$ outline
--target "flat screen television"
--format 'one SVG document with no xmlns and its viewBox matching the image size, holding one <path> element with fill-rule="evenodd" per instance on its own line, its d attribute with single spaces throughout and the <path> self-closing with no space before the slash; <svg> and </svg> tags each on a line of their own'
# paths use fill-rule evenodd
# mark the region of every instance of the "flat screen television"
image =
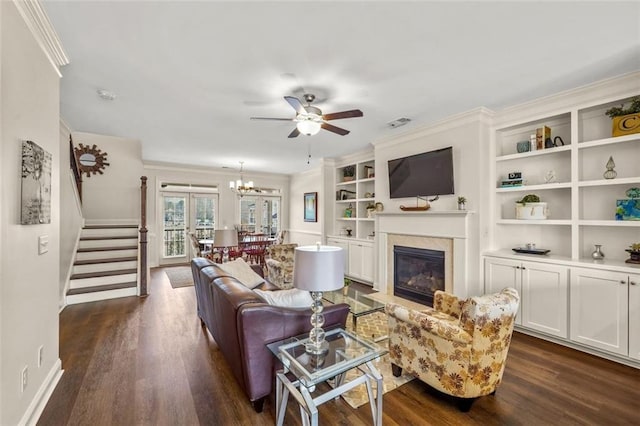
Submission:
<svg viewBox="0 0 640 426">
<path fill-rule="evenodd" d="M 448 147 L 436 150 L 401 158 L 389 160 L 388 165 L 390 198 L 401 198 L 421 196 L 430 196 L 454 194 L 454 181 L 452 147 Z"/>
</svg>

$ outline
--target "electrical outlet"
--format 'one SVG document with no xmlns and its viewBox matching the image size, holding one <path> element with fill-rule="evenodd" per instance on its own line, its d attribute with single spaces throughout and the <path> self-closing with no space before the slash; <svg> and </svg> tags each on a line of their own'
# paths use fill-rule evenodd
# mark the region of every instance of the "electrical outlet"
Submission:
<svg viewBox="0 0 640 426">
<path fill-rule="evenodd" d="M 40 368 L 42 366 L 43 362 L 43 352 L 44 348 L 42 344 L 38 349 L 38 368 Z"/>
<path fill-rule="evenodd" d="M 27 386 L 28 382 L 28 366 L 26 366 L 22 369 L 20 378 L 21 382 L 21 393 L 24 392 Z"/>
</svg>

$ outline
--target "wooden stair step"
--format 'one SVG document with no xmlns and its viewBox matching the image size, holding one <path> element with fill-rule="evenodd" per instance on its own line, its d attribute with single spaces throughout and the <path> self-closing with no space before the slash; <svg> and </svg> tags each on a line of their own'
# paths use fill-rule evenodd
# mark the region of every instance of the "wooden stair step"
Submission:
<svg viewBox="0 0 640 426">
<path fill-rule="evenodd" d="M 122 257 L 98 259 L 78 260 L 74 261 L 74 265 L 88 265 L 92 264 L 111 263 L 131 261 L 136 261 L 139 259 L 135 256 L 131 256 L 129 257 Z"/>
<path fill-rule="evenodd" d="M 127 250 L 134 250 L 138 248 L 137 244 L 132 246 L 127 246 L 105 247 L 98 247 L 82 248 L 78 248 L 77 252 L 85 252 L 106 251 Z"/>
<path fill-rule="evenodd" d="M 101 277 L 113 276 L 118 275 L 133 274 L 137 273 L 137 269 L 129 269 L 109 271 L 94 272 L 88 273 L 75 274 L 70 277 L 71 280 L 78 279 L 96 278 Z"/>
<path fill-rule="evenodd" d="M 136 235 L 126 236 L 98 236 L 84 237 L 80 237 L 79 241 L 90 241 L 109 240 L 130 239 L 136 239 L 138 238 L 137 233 Z"/>
<path fill-rule="evenodd" d="M 120 229 L 133 228 L 137 229 L 139 225 L 127 225 L 123 224 L 121 225 L 87 225 L 82 228 L 85 229 Z"/>
<path fill-rule="evenodd" d="M 81 288 L 69 289 L 67 293 L 68 296 L 73 295 L 81 294 L 92 293 L 103 291 L 114 290 L 136 287 L 138 283 L 134 282 L 129 282 L 125 283 L 121 283 L 98 286 L 86 287 Z"/>
</svg>

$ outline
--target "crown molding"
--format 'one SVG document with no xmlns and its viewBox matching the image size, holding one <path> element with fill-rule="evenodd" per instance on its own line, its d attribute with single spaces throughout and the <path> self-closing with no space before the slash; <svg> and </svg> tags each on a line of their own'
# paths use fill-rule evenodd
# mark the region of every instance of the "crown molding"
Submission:
<svg viewBox="0 0 640 426">
<path fill-rule="evenodd" d="M 420 126 L 398 135 L 384 137 L 373 142 L 375 149 L 392 146 L 422 137 L 444 132 L 468 124 L 477 123 L 491 125 L 495 112 L 489 108 L 483 107 L 478 107 L 469 111 L 450 116 L 433 124 Z"/>
<path fill-rule="evenodd" d="M 69 60 L 57 34 L 39 0 L 12 0 L 35 39 L 42 49 L 57 73 L 59 77 L 62 77 L 59 67 L 69 64 Z"/>
<path fill-rule="evenodd" d="M 60 132 L 63 133 L 67 136 L 71 135 L 72 131 L 71 127 L 68 124 L 61 116 L 60 119 Z"/>
</svg>

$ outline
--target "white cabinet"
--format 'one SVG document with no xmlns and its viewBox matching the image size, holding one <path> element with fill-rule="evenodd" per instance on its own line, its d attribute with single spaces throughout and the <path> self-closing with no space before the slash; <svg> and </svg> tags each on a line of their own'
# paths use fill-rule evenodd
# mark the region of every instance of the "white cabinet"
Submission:
<svg viewBox="0 0 640 426">
<path fill-rule="evenodd" d="M 374 266 L 373 258 L 374 254 L 373 248 L 373 244 L 369 242 L 353 241 L 349 243 L 349 275 L 357 279 L 369 282 L 373 282 Z"/>
<path fill-rule="evenodd" d="M 326 239 L 328 245 L 342 247 L 345 254 L 345 275 L 357 280 L 372 283 L 374 275 L 374 256 L 373 241 L 357 240 L 343 238 L 330 237 Z"/>
<path fill-rule="evenodd" d="M 629 356 L 637 360 L 640 360 L 640 275 L 629 274 L 629 288 L 628 286 L 629 293 Z"/>
<path fill-rule="evenodd" d="M 349 242 L 342 239 L 332 238 L 327 238 L 327 245 L 339 247 L 343 249 L 344 259 L 344 270 L 345 276 L 349 274 Z"/>
<path fill-rule="evenodd" d="M 571 300 L 570 304 L 571 316 L 571 340 L 620 355 L 628 356 L 629 330 L 629 274 L 585 268 L 573 268 L 571 274 Z M 637 334 L 638 330 L 637 323 L 634 327 Z M 637 335 L 633 342 L 637 345 Z"/>
<path fill-rule="evenodd" d="M 537 262 L 531 262 L 509 259 L 486 257 L 485 262 L 485 293 L 497 293 L 505 287 L 514 287 L 520 293 L 520 304 L 516 324 L 551 335 L 564 338 L 568 337 L 568 267 Z"/>
</svg>

